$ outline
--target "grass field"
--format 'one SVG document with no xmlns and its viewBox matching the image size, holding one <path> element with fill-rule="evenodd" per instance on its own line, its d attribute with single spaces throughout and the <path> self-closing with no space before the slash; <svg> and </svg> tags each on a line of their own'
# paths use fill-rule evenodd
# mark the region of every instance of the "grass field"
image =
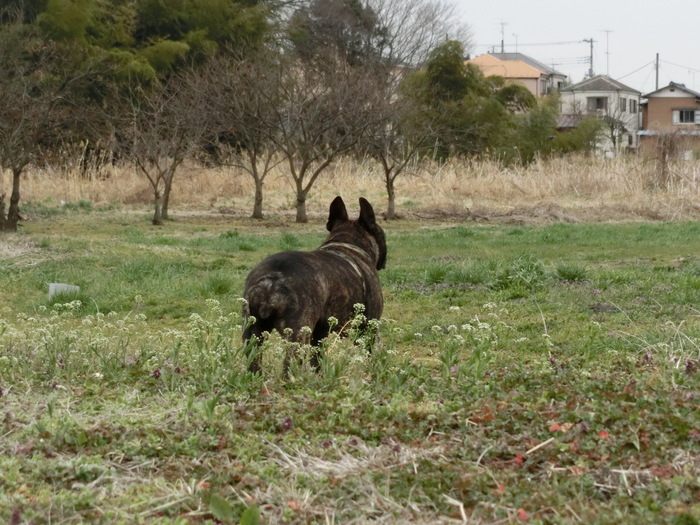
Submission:
<svg viewBox="0 0 700 525">
<path fill-rule="evenodd" d="M 530 225 L 525 226 L 403 221 L 385 224 L 390 256 L 382 277 L 386 305 L 380 340 L 369 355 L 361 349 L 366 340 L 327 340 L 320 374 L 300 364 L 287 381 L 281 377 L 282 343 L 274 337 L 265 348 L 263 377 L 248 375 L 240 346 L 240 297 L 246 272 L 265 255 L 283 249 L 313 249 L 324 238 L 321 218 L 301 227 L 273 217 L 263 222 L 202 215 L 182 215 L 159 230 L 149 226 L 147 213 L 84 206 L 37 209 L 19 234 L 0 236 L 0 522 L 15 523 L 531 523 L 647 523 L 698 524 L 700 511 L 700 222 Z M 47 299 L 51 281 L 80 285 L 79 295 Z"/>
</svg>

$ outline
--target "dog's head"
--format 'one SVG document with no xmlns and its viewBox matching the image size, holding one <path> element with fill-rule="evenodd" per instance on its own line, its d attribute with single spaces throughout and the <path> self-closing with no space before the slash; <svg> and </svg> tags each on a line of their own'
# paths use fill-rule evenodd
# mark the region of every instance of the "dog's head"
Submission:
<svg viewBox="0 0 700 525">
<path fill-rule="evenodd" d="M 356 246 L 367 253 L 374 262 L 378 271 L 385 268 L 387 253 L 385 235 L 382 229 L 377 223 L 373 208 L 367 200 L 361 197 L 359 201 L 360 205 L 360 217 L 356 220 L 350 220 L 343 199 L 339 196 L 333 200 L 330 206 L 327 228 L 330 233 L 327 242 L 335 242 L 351 244 Z"/>
</svg>

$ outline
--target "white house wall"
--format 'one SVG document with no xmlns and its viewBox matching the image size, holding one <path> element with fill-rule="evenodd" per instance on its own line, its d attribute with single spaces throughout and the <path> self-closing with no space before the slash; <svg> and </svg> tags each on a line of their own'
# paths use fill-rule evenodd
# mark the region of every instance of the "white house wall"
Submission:
<svg viewBox="0 0 700 525">
<path fill-rule="evenodd" d="M 604 116 L 608 114 L 621 119 L 626 125 L 628 132 L 623 138 L 620 147 L 628 147 L 627 136 L 632 136 L 632 147 L 636 148 L 638 144 L 637 132 L 640 128 L 641 115 L 640 96 L 634 92 L 612 91 L 565 91 L 560 94 L 560 105 L 562 114 L 592 116 Z M 595 112 L 588 111 L 587 102 L 590 97 L 597 98 L 608 97 L 608 109 Z M 612 150 L 612 144 L 609 138 L 605 137 L 599 144 L 599 148 L 605 151 Z M 625 112 L 620 111 L 620 98 L 627 99 Z M 635 100 L 637 113 L 630 113 L 630 100 Z"/>
</svg>

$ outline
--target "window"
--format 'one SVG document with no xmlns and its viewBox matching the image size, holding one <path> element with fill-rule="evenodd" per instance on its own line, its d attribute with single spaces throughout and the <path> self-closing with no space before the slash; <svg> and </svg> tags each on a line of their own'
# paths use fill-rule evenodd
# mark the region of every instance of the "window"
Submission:
<svg viewBox="0 0 700 525">
<path fill-rule="evenodd" d="M 627 99 L 625 98 L 620 98 L 620 111 L 622 112 L 626 112 L 627 110 Z"/>
<path fill-rule="evenodd" d="M 587 108 L 589 112 L 594 112 L 598 110 L 607 110 L 608 104 L 608 97 L 587 97 Z"/>
<path fill-rule="evenodd" d="M 695 124 L 696 111 L 692 109 L 682 109 L 678 110 L 673 110 L 672 119 L 673 117 L 673 124 Z"/>
<path fill-rule="evenodd" d="M 637 113 L 637 101 L 633 99 L 630 99 L 629 102 L 629 112 L 632 113 Z"/>
<path fill-rule="evenodd" d="M 682 123 L 695 123 L 695 111 L 693 110 L 680 110 L 680 115 L 679 122 Z"/>
</svg>

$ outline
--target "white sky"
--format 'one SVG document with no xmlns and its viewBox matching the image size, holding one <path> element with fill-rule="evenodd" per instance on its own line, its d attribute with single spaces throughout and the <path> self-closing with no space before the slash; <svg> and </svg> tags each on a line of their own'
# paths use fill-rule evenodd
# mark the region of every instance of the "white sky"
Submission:
<svg viewBox="0 0 700 525">
<path fill-rule="evenodd" d="M 700 92 L 700 32 L 697 28 L 700 21 L 700 0 L 580 0 L 575 2 L 563 0 L 453 0 L 463 21 L 470 25 L 472 32 L 472 57 L 488 52 L 494 47 L 499 51 L 501 47 L 501 22 L 505 23 L 503 34 L 505 52 L 511 52 L 518 51 L 549 65 L 568 75 L 573 83 L 582 80 L 589 70 L 590 44 L 583 39 L 594 39 L 593 64 L 594 74 L 606 74 L 645 94 L 655 90 L 656 75 L 654 65 L 656 53 L 660 56 L 659 87 L 666 86 L 672 80 Z"/>
</svg>

